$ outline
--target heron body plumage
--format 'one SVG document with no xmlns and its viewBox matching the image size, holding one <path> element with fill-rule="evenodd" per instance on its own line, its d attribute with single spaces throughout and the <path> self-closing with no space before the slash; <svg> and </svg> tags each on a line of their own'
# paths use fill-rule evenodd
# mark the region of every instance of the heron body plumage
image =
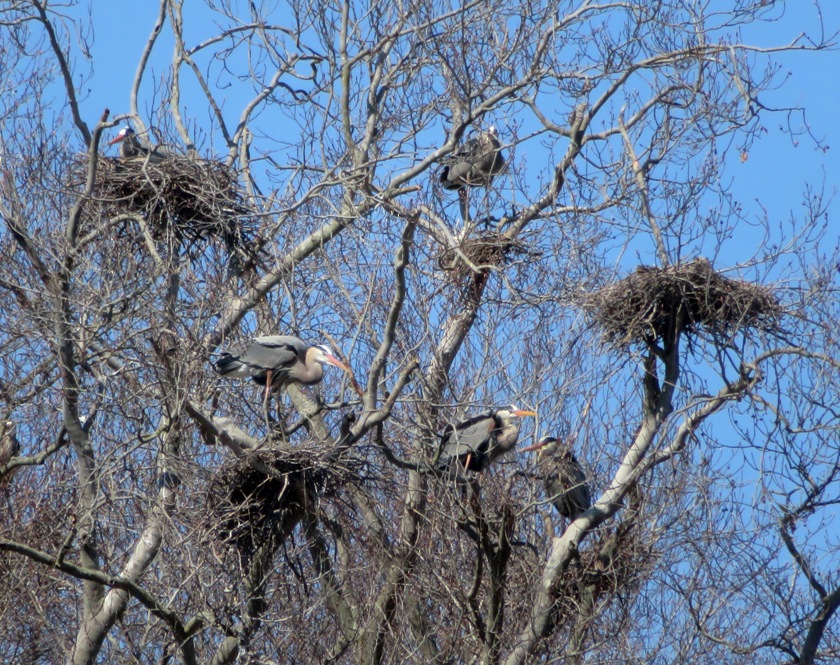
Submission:
<svg viewBox="0 0 840 665">
<path fill-rule="evenodd" d="M 536 445 L 521 449 L 522 451 L 539 450 L 538 464 L 543 480 L 546 495 L 560 515 L 573 521 L 591 506 L 591 495 L 586 476 L 568 444 L 561 445 L 555 437 L 545 436 Z"/>
<path fill-rule="evenodd" d="M 115 138 L 109 142 L 109 146 L 120 142 L 120 156 L 124 159 L 129 159 L 138 158 L 147 159 L 152 163 L 158 163 L 170 157 L 166 152 L 158 148 L 149 149 L 141 144 L 134 131 L 131 127 L 127 126 L 122 128 Z"/>
<path fill-rule="evenodd" d="M 519 429 L 512 419 L 536 414 L 531 411 L 524 411 L 511 406 L 511 408 L 494 411 L 472 417 L 455 425 L 447 425 L 441 437 L 438 469 L 446 469 L 454 465 L 472 471 L 481 472 L 499 457 L 514 448 L 518 437 Z"/>
<path fill-rule="evenodd" d="M 332 354 L 328 347 L 323 345 L 309 346 L 297 337 L 285 335 L 255 337 L 244 353 L 238 356 L 225 352 L 221 354 L 215 365 L 217 372 L 224 376 L 239 378 L 249 378 L 260 385 L 281 387 L 292 383 L 311 385 L 319 383 L 323 377 L 323 364 L 330 364 L 349 372 L 349 368 Z"/>
<path fill-rule="evenodd" d="M 0 432 L 0 468 L 4 467 L 9 463 L 11 459 L 19 455 L 21 448 L 20 444 L 16 436 L 16 424 L 12 421 L 5 421 Z M 4 487 L 11 479 L 17 468 L 0 475 L 0 488 Z"/>
<path fill-rule="evenodd" d="M 505 168 L 505 160 L 501 150 L 501 144 L 496 134 L 495 128 L 491 127 L 488 131 L 483 132 L 472 138 L 456 149 L 444 160 L 444 165 L 440 172 L 439 178 L 442 186 L 449 190 L 459 190 L 465 187 L 487 187 L 494 177 Z"/>
</svg>

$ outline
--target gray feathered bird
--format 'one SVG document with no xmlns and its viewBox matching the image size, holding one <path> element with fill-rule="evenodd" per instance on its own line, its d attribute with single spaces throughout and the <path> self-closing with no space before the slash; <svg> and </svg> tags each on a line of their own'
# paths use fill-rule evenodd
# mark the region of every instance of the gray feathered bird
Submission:
<svg viewBox="0 0 840 665">
<path fill-rule="evenodd" d="M 120 156 L 125 159 L 138 158 L 148 159 L 150 163 L 158 163 L 170 157 L 169 153 L 159 148 L 149 149 L 141 144 L 135 132 L 129 125 L 122 128 L 117 135 L 108 145 L 113 145 L 117 143 L 121 143 L 120 150 Z"/>
<path fill-rule="evenodd" d="M 284 335 L 255 337 L 245 352 L 238 357 L 226 352 L 221 354 L 214 366 L 220 375 L 241 378 L 250 378 L 260 385 L 265 385 L 268 392 L 269 386 L 282 387 L 292 383 L 310 385 L 319 383 L 323 377 L 323 364 L 329 364 L 337 367 L 352 375 L 349 367 L 335 357 L 326 345 L 310 346 L 297 337 Z"/>
<path fill-rule="evenodd" d="M 538 463 L 547 496 L 559 513 L 568 519 L 574 520 L 591 506 L 590 490 L 584 472 L 568 444 L 561 444 L 555 437 L 544 436 L 534 445 L 520 449 L 521 452 L 538 450 Z"/>
<path fill-rule="evenodd" d="M 12 421 L 5 421 L 0 432 L 0 468 L 4 467 L 15 457 L 20 453 L 21 446 L 16 436 L 16 424 Z M 19 466 L 0 475 L 0 487 L 4 486 L 10 481 L 12 476 Z"/>
<path fill-rule="evenodd" d="M 494 460 L 515 447 L 519 430 L 513 419 L 537 415 L 532 411 L 521 410 L 514 406 L 510 408 L 493 411 L 470 418 L 455 425 L 448 425 L 441 436 L 438 468 L 444 470 L 454 466 L 457 460 L 457 466 L 467 470 L 480 472 L 487 468 Z"/>
<path fill-rule="evenodd" d="M 491 126 L 486 132 L 482 132 L 457 148 L 442 161 L 444 165 L 440 172 L 439 179 L 444 188 L 450 190 L 459 190 L 465 187 L 479 187 L 488 186 L 492 180 L 505 167 L 505 160 L 501 150 L 501 144 L 497 136 L 495 128 Z"/>
</svg>

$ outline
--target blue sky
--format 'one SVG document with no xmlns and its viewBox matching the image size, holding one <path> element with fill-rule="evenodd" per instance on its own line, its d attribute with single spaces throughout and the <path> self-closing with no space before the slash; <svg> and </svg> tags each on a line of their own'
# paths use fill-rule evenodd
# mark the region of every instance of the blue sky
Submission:
<svg viewBox="0 0 840 665">
<path fill-rule="evenodd" d="M 740 159 L 737 150 L 732 150 L 723 177 L 733 195 L 743 204 L 745 220 L 759 219 L 766 214 L 772 228 L 803 217 L 802 201 L 808 185 L 832 197 L 840 187 L 840 88 L 832 79 L 840 69 L 840 51 L 793 51 L 776 53 L 774 59 L 780 67 L 779 88 L 761 94 L 758 101 L 770 108 L 800 106 L 805 114 L 761 113 L 765 133 Z M 90 63 L 80 63 L 79 73 L 89 64 L 93 69 L 81 107 L 84 118 L 92 125 L 107 106 L 114 116 L 128 111 L 130 89 L 138 61 L 156 20 L 157 2 L 134 3 L 120 0 L 107 3 L 96 3 L 93 13 L 93 40 Z M 814 37 L 819 35 L 816 7 L 809 3 L 799 3 L 797 12 L 778 10 L 777 21 L 752 25 L 741 41 L 766 48 L 792 43 L 803 31 Z M 759 253 L 763 236 L 744 223 L 735 240 L 726 243 L 715 267 L 739 265 Z M 172 53 L 172 39 L 167 25 L 159 38 L 143 83 L 147 96 L 141 95 L 141 114 L 146 109 L 153 83 L 167 73 Z M 188 48 L 219 32 L 212 13 L 199 3 L 187 3 L 185 14 Z M 194 116 L 202 124 L 208 119 L 207 102 L 186 87 L 182 99 L 186 117 Z M 251 90 L 229 87 L 224 112 L 229 123 L 236 119 Z M 824 20 L 826 35 L 840 29 L 840 2 L 826 2 Z M 833 249 L 839 235 L 833 222 L 829 247 L 821 248 L 827 253 Z M 798 136 L 794 137 L 780 128 L 786 121 Z M 638 259 L 628 253 L 625 264 L 632 267 Z M 830 207 L 831 219 L 837 214 L 837 201 Z M 808 121 L 813 138 L 805 131 L 804 120 Z M 650 254 L 641 259 L 651 264 Z M 265 122 L 273 131 L 281 131 Z M 215 146 L 218 154 L 223 147 Z"/>
<path fill-rule="evenodd" d="M 840 68 L 840 51 L 815 53 L 800 51 L 775 54 L 774 58 L 781 68 L 783 83 L 777 90 L 761 94 L 760 101 L 768 107 L 801 106 L 819 145 L 806 133 L 802 115 L 763 114 L 766 136 L 751 147 L 744 161 L 731 159 L 724 176 L 732 181 L 731 191 L 745 207 L 748 215 L 761 216 L 765 209 L 771 221 L 781 221 L 801 212 L 801 201 L 807 185 L 823 188 L 829 197 L 840 187 L 840 123 L 836 120 L 840 109 L 840 88 L 833 80 Z M 116 1 L 94 4 L 93 17 L 92 75 L 83 92 L 82 112 L 91 126 L 105 107 L 110 108 L 113 116 L 129 109 L 129 91 L 139 57 L 155 22 L 158 3 Z M 743 37 L 743 42 L 766 46 L 781 45 L 791 42 L 802 33 L 819 34 L 816 8 L 810 3 L 798 3 L 797 12 L 778 10 L 778 21 L 753 25 Z M 186 3 L 185 18 L 188 47 L 217 32 L 212 13 L 200 5 Z M 172 51 L 172 41 L 167 25 L 156 46 L 143 85 L 149 93 L 152 82 L 165 74 Z M 201 124 L 207 119 L 206 104 L 202 98 L 191 95 L 188 86 L 183 97 L 187 117 L 194 114 Z M 840 28 L 840 3 L 826 2 L 823 8 L 826 35 Z M 232 87 L 225 114 L 230 122 L 238 115 L 242 102 Z M 779 129 L 788 119 L 793 129 L 802 132 L 796 141 Z M 149 100 L 141 97 L 141 113 Z M 728 258 L 737 263 L 738 257 L 731 253 Z M 76 70 L 83 74 L 87 62 Z"/>
</svg>

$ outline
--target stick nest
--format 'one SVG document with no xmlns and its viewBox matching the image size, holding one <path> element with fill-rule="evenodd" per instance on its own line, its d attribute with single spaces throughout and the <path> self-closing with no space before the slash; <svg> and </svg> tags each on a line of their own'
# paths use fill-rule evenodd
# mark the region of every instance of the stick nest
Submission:
<svg viewBox="0 0 840 665">
<path fill-rule="evenodd" d="M 463 284 L 475 274 L 476 270 L 485 271 L 490 267 L 495 268 L 506 264 L 512 255 L 528 254 L 527 250 L 522 242 L 497 233 L 489 233 L 482 235 L 465 238 L 460 245 L 454 248 L 447 248 L 443 251 L 438 260 L 441 269 L 449 272 L 452 281 L 458 284 Z"/>
<path fill-rule="evenodd" d="M 275 546 L 287 536 L 304 515 L 306 508 L 320 497 L 333 494 L 339 486 L 358 479 L 351 465 L 345 464 L 321 450 L 296 448 L 281 450 L 262 450 L 248 454 L 222 466 L 210 484 L 208 493 L 207 532 L 214 540 L 235 547 L 243 558 L 249 559 L 261 545 Z"/>
<path fill-rule="evenodd" d="M 161 161 L 153 163 L 141 157 L 131 159 L 100 157 L 97 172 L 94 194 L 101 206 L 96 213 L 107 216 L 130 214 L 141 214 L 154 240 L 172 239 L 190 243 L 213 237 L 220 237 L 231 247 L 242 244 L 242 225 L 249 212 L 234 170 L 222 163 L 169 155 Z M 86 163 L 80 166 L 82 173 L 87 167 Z"/>
<path fill-rule="evenodd" d="M 706 258 L 699 258 L 685 264 L 659 268 L 641 266 L 623 280 L 609 285 L 594 293 L 583 296 L 581 304 L 604 330 L 606 340 L 618 347 L 625 347 L 634 342 L 651 342 L 665 337 L 674 326 L 679 325 L 679 332 L 692 332 L 703 326 L 715 336 L 727 335 L 738 329 L 752 327 L 768 330 L 776 329 L 776 321 L 784 311 L 771 289 L 748 282 L 727 278 L 715 271 Z"/>
<path fill-rule="evenodd" d="M 634 528 L 627 524 L 621 524 L 616 529 L 599 531 L 592 547 L 580 552 L 578 566 L 571 566 L 552 589 L 555 600 L 555 621 L 562 626 L 578 615 L 582 607 L 597 607 L 604 597 L 619 593 L 627 597 L 634 593 L 656 564 L 659 557 L 651 543 L 644 542 Z"/>
</svg>

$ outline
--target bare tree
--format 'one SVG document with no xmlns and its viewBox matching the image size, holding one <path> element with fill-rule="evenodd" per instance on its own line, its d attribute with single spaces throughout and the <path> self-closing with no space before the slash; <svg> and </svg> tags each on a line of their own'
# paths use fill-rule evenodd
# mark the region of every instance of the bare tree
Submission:
<svg viewBox="0 0 840 665">
<path fill-rule="evenodd" d="M 739 30 L 779 20 L 776 3 L 740 2 L 725 10 L 679 2 L 571 2 L 261 3 L 213 2 L 202 8 L 161 0 L 123 109 L 84 110 L 96 14 L 39 0 L 18 0 L 0 8 L 0 216 L 3 226 L 0 278 L 0 418 L 9 453 L 0 460 L 1 655 L 7 662 L 268 663 L 834 662 L 840 655 L 836 621 L 840 544 L 827 526 L 838 503 L 837 251 L 825 251 L 827 203 L 817 190 L 806 192 L 807 207 L 780 231 L 771 217 L 748 218 L 721 178 L 731 161 L 745 155 L 771 119 L 804 111 L 766 108 L 761 95 L 776 83 L 774 57 L 789 50 L 825 51 L 835 45 L 831 28 L 770 48 L 742 43 Z M 594 505 L 570 521 L 557 516 L 529 455 L 510 454 L 480 473 L 439 467 L 440 437 L 447 425 L 512 402 L 537 411 L 536 423 L 522 422 L 519 441 L 550 435 L 571 441 L 588 479 Z M 313 344 L 327 340 L 352 373 L 327 372 L 322 383 L 273 391 L 214 373 L 214 355 L 267 334 L 293 334 Z M 505 165 L 453 192 L 440 181 L 441 167 L 493 126 Z M 126 122 L 156 156 L 114 157 L 107 144 Z"/>
</svg>

